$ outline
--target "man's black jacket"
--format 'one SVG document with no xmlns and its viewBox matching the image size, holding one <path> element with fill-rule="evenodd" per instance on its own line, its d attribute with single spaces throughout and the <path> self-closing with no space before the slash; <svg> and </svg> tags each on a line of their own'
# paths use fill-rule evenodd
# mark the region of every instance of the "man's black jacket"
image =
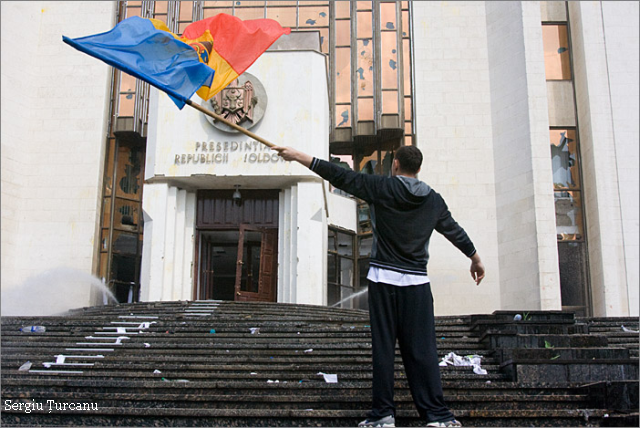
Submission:
<svg viewBox="0 0 640 428">
<path fill-rule="evenodd" d="M 364 174 L 344 169 L 326 161 L 314 158 L 309 168 L 334 186 L 369 203 L 373 230 L 373 242 L 370 265 L 403 273 L 426 275 L 429 256 L 428 249 L 429 241 L 433 231 L 437 231 L 443 235 L 467 256 L 471 257 L 477 251 L 464 229 L 454 220 L 443 198 L 426 184 L 418 179 L 401 176 L 390 177 Z"/>
</svg>

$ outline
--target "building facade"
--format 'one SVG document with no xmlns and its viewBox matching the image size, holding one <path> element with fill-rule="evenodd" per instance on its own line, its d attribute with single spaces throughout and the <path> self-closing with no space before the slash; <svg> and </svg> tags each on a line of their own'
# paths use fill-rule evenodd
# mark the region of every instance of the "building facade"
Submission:
<svg viewBox="0 0 640 428">
<path fill-rule="evenodd" d="M 366 308 L 366 271 L 373 238 L 366 204 L 333 188 L 300 165 L 284 162 L 258 140 L 226 128 L 189 106 L 179 111 L 165 94 L 63 44 L 61 36 L 78 37 L 107 31 L 124 18 L 135 15 L 163 20 L 177 35 L 191 22 L 224 12 L 244 19 L 271 18 L 292 29 L 292 35 L 282 37 L 213 103 L 194 96 L 193 102 L 228 115 L 255 134 L 277 145 L 290 145 L 362 173 L 387 174 L 395 150 L 402 145 L 415 144 L 425 156 L 420 178 L 444 196 L 455 219 L 468 231 L 485 263 L 488 277 L 478 288 L 468 276 L 469 261 L 437 233 L 431 238 L 429 272 L 438 315 L 484 313 L 500 309 L 569 310 L 592 316 L 638 315 L 638 275 L 639 41 L 638 2 L 359 2 L 133 1 L 125 2 L 2 2 L 2 279 L 3 315 L 12 307 L 44 313 L 110 301 L 102 290 L 109 290 L 119 302 L 206 299 L 271 301 Z"/>
</svg>

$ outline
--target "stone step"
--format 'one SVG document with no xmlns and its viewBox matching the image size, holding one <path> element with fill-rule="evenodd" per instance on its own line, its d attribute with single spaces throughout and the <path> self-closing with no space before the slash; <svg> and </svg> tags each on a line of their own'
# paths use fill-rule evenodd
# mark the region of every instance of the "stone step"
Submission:
<svg viewBox="0 0 640 428">
<path fill-rule="evenodd" d="M 364 417 L 361 410 L 323 410 L 307 409 L 303 410 L 286 408 L 272 409 L 267 412 L 262 409 L 188 409 L 171 408 L 131 409 L 125 413 L 121 408 L 101 408 L 96 411 L 77 412 L 72 414 L 69 409 L 57 409 L 54 403 L 50 414 L 48 408 L 31 412 L 28 419 L 35 425 L 75 426 L 82 425 L 108 426 L 113 425 L 142 426 L 175 425 L 182 426 L 339 426 L 356 426 Z M 595 426 L 605 416 L 605 411 L 598 409 L 563 409 L 561 410 L 453 410 L 454 415 L 466 426 L 547 426 Z M 425 422 L 419 419 L 415 411 L 407 411 L 399 410 L 395 420 L 399 426 L 424 426 Z M 2 425 L 9 426 L 20 423 L 24 413 L 10 411 L 2 412 Z"/>
<path fill-rule="evenodd" d="M 361 394 L 356 396 L 337 393 L 330 396 L 293 394 L 289 395 L 245 395 L 241 397 L 217 394 L 209 395 L 175 394 L 157 394 L 140 392 L 136 394 L 110 393 L 96 393 L 84 394 L 82 398 L 84 402 L 96 403 L 100 407 L 147 408 L 168 408 L 247 409 L 269 408 L 279 403 L 287 403 L 289 408 L 325 410 L 350 410 L 359 409 L 366 413 L 370 408 L 370 398 L 368 394 Z M 533 410 L 543 406 L 547 409 L 560 409 L 569 405 L 577 407 L 585 407 L 588 398 L 584 395 L 542 396 L 526 396 L 510 395 L 494 396 L 466 394 L 462 395 L 448 395 L 444 398 L 453 410 L 463 409 L 490 410 L 499 407 L 503 410 Z M 10 400 L 14 402 L 33 402 L 46 404 L 49 399 L 59 403 L 78 403 L 77 394 L 65 392 L 35 392 L 19 395 L 3 394 L 3 400 Z M 411 395 L 406 392 L 395 394 L 394 399 L 398 410 L 413 410 L 413 401 Z"/>
</svg>

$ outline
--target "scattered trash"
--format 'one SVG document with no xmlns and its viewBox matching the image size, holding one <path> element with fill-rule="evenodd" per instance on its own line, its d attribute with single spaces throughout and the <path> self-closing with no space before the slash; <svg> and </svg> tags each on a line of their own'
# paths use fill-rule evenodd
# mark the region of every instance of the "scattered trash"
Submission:
<svg viewBox="0 0 640 428">
<path fill-rule="evenodd" d="M 38 326 L 27 326 L 20 328 L 21 333 L 22 332 L 29 333 L 43 333 L 47 330 L 45 326 L 36 325 Z"/>
<path fill-rule="evenodd" d="M 487 383 L 485 384 L 491 384 L 491 381 L 489 380 L 485 382 Z"/>
<path fill-rule="evenodd" d="M 254 327 L 256 328 L 250 328 L 251 334 L 260 334 L 260 328 Z"/>
<path fill-rule="evenodd" d="M 313 349 L 311 348 L 306 350 L 305 349 L 304 353 L 309 353 L 313 352 Z"/>
<path fill-rule="evenodd" d="M 279 383 L 279 380 L 274 380 L 276 381 L 272 380 L 267 380 L 267 383 Z"/>
<path fill-rule="evenodd" d="M 145 348 L 148 348 L 152 346 L 148 343 L 144 343 Z"/>
<path fill-rule="evenodd" d="M 634 330 L 628 328 L 623 325 L 621 326 L 623 331 L 625 332 L 636 333 L 640 333 L 640 331 Z"/>
<path fill-rule="evenodd" d="M 328 374 L 321 372 L 316 373 L 323 376 L 326 383 L 338 383 L 338 379 L 337 374 Z"/>
<path fill-rule="evenodd" d="M 480 375 L 486 375 L 487 371 L 481 368 L 481 356 L 477 355 L 471 355 L 463 357 L 457 355 L 453 352 L 451 352 L 445 356 L 439 364 L 439 366 L 445 366 L 449 365 L 458 366 L 473 366 L 473 372 Z"/>
<path fill-rule="evenodd" d="M 27 361 L 27 362 L 20 366 L 19 371 L 27 371 L 31 368 L 32 364 L 30 361 Z"/>
<path fill-rule="evenodd" d="M 304 410 L 306 411 L 312 411 L 315 409 L 309 408 L 307 409 Z"/>
<path fill-rule="evenodd" d="M 214 329 L 210 329 L 210 333 L 209 331 L 210 334 L 215 334 L 216 332 L 216 330 Z"/>
<path fill-rule="evenodd" d="M 252 372 L 249 374 L 253 375 L 257 375 L 257 372 Z"/>
<path fill-rule="evenodd" d="M 155 369 L 153 373 L 155 374 L 159 374 L 162 372 L 159 370 Z"/>
<path fill-rule="evenodd" d="M 151 327 L 149 325 L 157 323 L 154 321 L 152 322 L 145 322 L 141 323 L 138 327 L 138 329 L 147 329 Z"/>
<path fill-rule="evenodd" d="M 522 315 L 520 314 L 516 314 L 513 319 L 515 321 L 521 321 L 522 319 Z"/>
<path fill-rule="evenodd" d="M 126 327 L 116 327 L 116 333 L 121 334 L 127 334 L 128 332 L 126 331 Z"/>
<path fill-rule="evenodd" d="M 121 341 L 125 339 L 130 339 L 130 337 L 124 336 L 119 336 L 116 340 L 116 342 L 114 344 L 118 345 L 123 343 Z"/>
</svg>

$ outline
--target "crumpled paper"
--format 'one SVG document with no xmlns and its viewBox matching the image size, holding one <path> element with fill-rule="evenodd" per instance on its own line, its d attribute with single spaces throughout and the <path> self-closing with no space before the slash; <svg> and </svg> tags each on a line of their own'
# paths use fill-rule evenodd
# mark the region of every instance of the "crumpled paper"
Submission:
<svg viewBox="0 0 640 428">
<path fill-rule="evenodd" d="M 445 356 L 439 364 L 439 366 L 445 366 L 449 365 L 458 366 L 469 366 L 473 367 L 473 372 L 480 375 L 486 375 L 487 371 L 481 368 L 481 361 L 482 357 L 478 355 L 471 355 L 463 357 L 458 355 L 453 352 L 451 352 Z"/>
</svg>

